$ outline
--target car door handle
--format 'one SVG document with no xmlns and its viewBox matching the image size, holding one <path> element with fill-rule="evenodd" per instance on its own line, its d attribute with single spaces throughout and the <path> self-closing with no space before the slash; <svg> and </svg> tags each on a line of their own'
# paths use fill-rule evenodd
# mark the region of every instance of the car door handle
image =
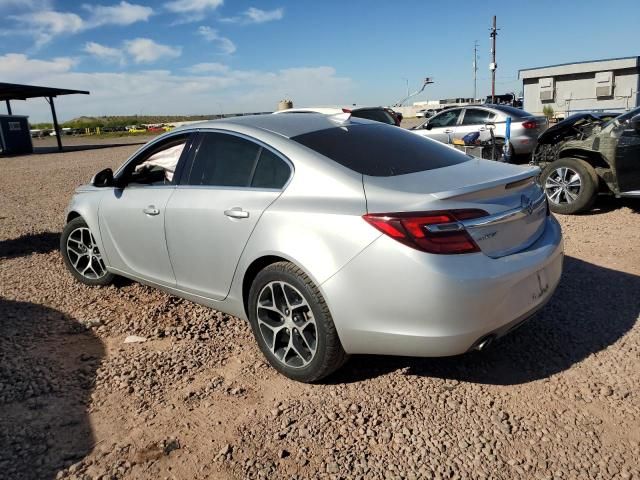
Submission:
<svg viewBox="0 0 640 480">
<path fill-rule="evenodd" d="M 443 132 L 446 133 L 453 133 L 453 130 L 451 129 L 447 129 Z"/>
<path fill-rule="evenodd" d="M 244 211 L 241 207 L 235 207 L 224 211 L 224 214 L 229 217 L 238 219 L 247 218 L 249 217 L 249 213 L 248 211 Z"/>
<path fill-rule="evenodd" d="M 160 212 L 159 208 L 158 210 L 154 205 L 149 205 L 149 206 L 143 209 L 143 213 L 150 216 L 155 216 L 159 214 Z"/>
</svg>

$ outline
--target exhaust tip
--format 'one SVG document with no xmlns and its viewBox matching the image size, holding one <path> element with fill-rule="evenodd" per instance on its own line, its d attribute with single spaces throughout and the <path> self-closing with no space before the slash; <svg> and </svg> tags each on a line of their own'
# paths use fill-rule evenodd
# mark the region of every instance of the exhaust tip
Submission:
<svg viewBox="0 0 640 480">
<path fill-rule="evenodd" d="M 483 351 L 487 349 L 493 342 L 494 338 L 495 340 L 495 335 L 488 335 L 477 342 L 476 347 L 475 345 L 475 350 L 479 351 Z"/>
</svg>

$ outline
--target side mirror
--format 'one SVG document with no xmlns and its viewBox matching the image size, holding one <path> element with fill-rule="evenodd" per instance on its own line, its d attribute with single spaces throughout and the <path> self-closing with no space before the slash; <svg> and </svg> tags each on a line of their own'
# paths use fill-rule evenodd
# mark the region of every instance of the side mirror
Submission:
<svg viewBox="0 0 640 480">
<path fill-rule="evenodd" d="M 114 186 L 114 181 L 113 172 L 111 168 L 107 168 L 102 170 L 95 175 L 91 181 L 91 184 L 96 187 L 107 187 Z"/>
<path fill-rule="evenodd" d="M 639 114 L 637 115 L 636 115 L 630 119 L 630 126 L 638 132 L 640 132 L 640 114 Z"/>
<path fill-rule="evenodd" d="M 423 128 L 427 130 L 431 130 L 433 128 L 431 124 L 428 122 L 423 125 Z"/>
</svg>

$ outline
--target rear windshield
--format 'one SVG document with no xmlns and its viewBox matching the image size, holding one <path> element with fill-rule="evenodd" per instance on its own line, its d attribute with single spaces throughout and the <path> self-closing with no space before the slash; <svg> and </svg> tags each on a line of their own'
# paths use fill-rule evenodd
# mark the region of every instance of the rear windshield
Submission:
<svg viewBox="0 0 640 480">
<path fill-rule="evenodd" d="M 469 157 L 443 144 L 422 137 L 401 128 L 371 124 L 364 125 L 360 124 L 336 127 L 312 132 L 292 137 L 293 140 L 360 174 L 385 177 L 400 175 L 446 167 L 468 161 Z"/>
<path fill-rule="evenodd" d="M 388 124 L 395 125 L 395 121 L 390 114 L 382 109 L 359 109 L 351 112 L 354 117 L 362 118 L 380 122 Z"/>
<path fill-rule="evenodd" d="M 489 107 L 494 109 L 499 110 L 511 116 L 520 117 L 524 117 L 533 116 L 533 115 L 521 109 L 514 107 L 506 105 L 488 105 Z"/>
</svg>

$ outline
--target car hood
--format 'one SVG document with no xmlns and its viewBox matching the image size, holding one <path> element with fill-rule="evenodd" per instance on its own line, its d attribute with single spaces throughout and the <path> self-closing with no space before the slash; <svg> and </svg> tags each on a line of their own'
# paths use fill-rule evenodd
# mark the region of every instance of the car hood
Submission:
<svg viewBox="0 0 640 480">
<path fill-rule="evenodd" d="M 541 134 L 538 138 L 538 144 L 554 144 L 562 140 L 566 137 L 575 134 L 576 127 L 583 127 L 600 125 L 606 122 L 591 113 L 583 113 L 574 115 L 550 127 Z"/>
</svg>

